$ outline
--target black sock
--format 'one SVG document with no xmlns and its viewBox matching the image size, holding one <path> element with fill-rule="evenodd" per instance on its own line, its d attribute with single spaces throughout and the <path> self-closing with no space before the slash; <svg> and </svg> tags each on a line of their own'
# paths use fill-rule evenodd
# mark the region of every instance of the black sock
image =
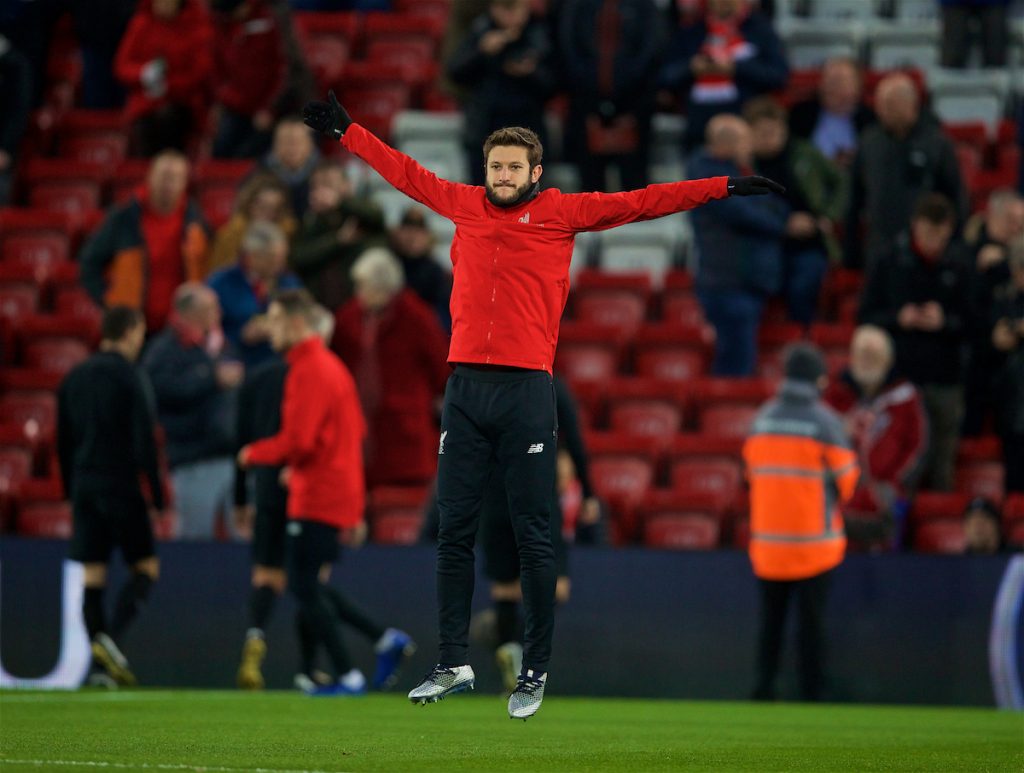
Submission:
<svg viewBox="0 0 1024 773">
<path fill-rule="evenodd" d="M 522 635 L 521 623 L 519 615 L 519 605 L 517 601 L 500 600 L 493 602 L 496 616 L 496 632 L 499 646 L 509 642 L 520 642 Z"/>
<path fill-rule="evenodd" d="M 317 643 L 316 635 L 311 622 L 307 618 L 300 609 L 296 614 L 296 628 L 299 642 L 300 662 L 300 672 L 307 675 L 311 676 L 315 666 Z"/>
<path fill-rule="evenodd" d="M 384 629 L 376 623 L 349 598 L 342 592 L 332 586 L 327 585 L 323 587 L 329 602 L 340 620 L 366 635 L 372 641 L 376 643 L 384 633 Z"/>
<path fill-rule="evenodd" d="M 119 594 L 111 626 L 111 635 L 116 638 L 120 636 L 145 605 L 153 582 L 152 578 L 143 573 L 135 572 L 122 588 Z"/>
<path fill-rule="evenodd" d="M 106 587 L 84 587 L 83 616 L 90 642 L 97 634 L 106 632 L 106 623 L 103 602 Z"/>
<path fill-rule="evenodd" d="M 269 586 L 258 586 L 251 590 L 249 601 L 249 624 L 250 630 L 257 629 L 262 633 L 265 629 L 273 609 L 276 598 L 275 590 Z"/>
</svg>

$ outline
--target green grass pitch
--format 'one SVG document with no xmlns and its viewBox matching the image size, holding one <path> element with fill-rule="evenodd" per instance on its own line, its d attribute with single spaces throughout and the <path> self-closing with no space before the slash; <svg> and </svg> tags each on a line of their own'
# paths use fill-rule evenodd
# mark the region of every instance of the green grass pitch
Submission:
<svg viewBox="0 0 1024 773">
<path fill-rule="evenodd" d="M 415 708 L 398 695 L 375 695 L 363 698 L 309 698 L 298 694 L 139 690 L 110 693 L 84 691 L 78 693 L 0 692 L 0 771 L 26 771 L 261 771 L 322 772 L 355 771 L 564 771 L 589 770 L 672 771 L 959 771 L 1003 773 L 1024 770 L 1024 715 L 980 709 L 693 702 L 566 698 L 550 694 L 538 715 L 527 722 L 508 720 L 503 698 L 483 695 L 454 696 L 436 705 Z"/>
</svg>

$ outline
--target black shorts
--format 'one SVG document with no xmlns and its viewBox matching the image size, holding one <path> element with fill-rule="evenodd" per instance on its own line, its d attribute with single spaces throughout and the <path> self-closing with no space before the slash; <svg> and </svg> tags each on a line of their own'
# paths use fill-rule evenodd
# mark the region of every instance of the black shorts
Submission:
<svg viewBox="0 0 1024 773">
<path fill-rule="evenodd" d="M 485 488 L 481 509 L 479 541 L 483 554 L 483 571 L 485 576 L 493 582 L 506 583 L 518 580 L 521 574 L 518 549 L 510 517 L 505 487 L 499 476 L 492 473 Z M 551 537 L 555 555 L 556 573 L 558 577 L 568 576 L 568 546 L 561 532 L 562 512 L 557 495 L 553 490 L 551 508 Z"/>
<path fill-rule="evenodd" d="M 70 545 L 69 556 L 72 560 L 84 563 L 109 563 L 113 549 L 119 548 L 126 563 L 133 565 L 139 561 L 155 555 L 155 543 L 146 502 L 139 490 L 93 489 L 79 487 L 72 499 L 73 521 L 73 532 Z"/>
<path fill-rule="evenodd" d="M 289 519 L 286 524 L 285 561 L 289 574 L 314 571 L 318 573 L 321 566 L 335 562 L 338 558 L 340 551 L 338 529 L 322 522 L 302 519 Z"/>
</svg>

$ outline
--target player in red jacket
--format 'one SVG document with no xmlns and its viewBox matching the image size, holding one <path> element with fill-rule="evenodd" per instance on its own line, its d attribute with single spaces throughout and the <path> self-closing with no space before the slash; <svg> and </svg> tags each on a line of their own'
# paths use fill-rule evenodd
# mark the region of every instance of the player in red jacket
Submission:
<svg viewBox="0 0 1024 773">
<path fill-rule="evenodd" d="M 288 492 L 285 561 L 288 587 L 300 604 L 300 613 L 326 649 L 338 678 L 336 684 L 317 692 L 339 695 L 363 694 L 367 685 L 362 673 L 354 668 L 339 631 L 341 618 L 376 640 L 376 652 L 390 663 L 383 677 L 378 663 L 378 687 L 391 681 L 401 659 L 415 648 L 409 636 L 400 631 L 378 627 L 339 593 L 328 593 L 324 586 L 325 569 L 338 557 L 339 531 L 362 534 L 365 497 L 362 454 L 365 425 L 354 381 L 345 366 L 329 351 L 316 331 L 316 303 L 306 290 L 285 290 L 275 295 L 266 314 L 274 350 L 287 352 L 288 373 L 285 380 L 280 429 L 276 435 L 249 443 L 238 452 L 238 465 L 243 469 L 251 465 L 285 466 Z"/>
<path fill-rule="evenodd" d="M 446 388 L 440 439 L 437 488 L 440 517 L 437 562 L 440 639 L 440 662 L 408 696 L 415 703 L 431 702 L 472 687 L 476 678 L 467 660 L 469 618 L 474 579 L 474 545 L 483 491 L 493 460 L 503 472 L 520 559 L 525 618 L 523 670 L 508 703 L 509 717 L 526 719 L 540 708 L 546 683 L 553 628 L 555 565 L 548 516 L 555 477 L 557 425 L 551 372 L 557 342 L 559 322 L 569 290 L 569 269 L 575 234 L 663 216 L 733 195 L 765 194 L 782 187 L 760 177 L 718 178 L 648 186 L 641 190 L 612 194 L 564 194 L 557 190 L 540 190 L 542 146 L 533 130 L 516 127 L 495 131 L 484 144 L 485 187 L 469 186 L 442 180 L 353 121 L 331 92 L 328 101 L 307 104 L 304 117 L 309 127 L 338 140 L 398 189 L 456 224 L 453 244 L 452 336 L 448 360 L 455 368 Z"/>
</svg>

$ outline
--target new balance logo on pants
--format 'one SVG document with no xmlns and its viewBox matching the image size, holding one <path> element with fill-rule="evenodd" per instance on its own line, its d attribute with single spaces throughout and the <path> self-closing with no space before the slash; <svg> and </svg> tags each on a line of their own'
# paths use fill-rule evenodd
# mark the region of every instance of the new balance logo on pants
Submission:
<svg viewBox="0 0 1024 773">
<path fill-rule="evenodd" d="M 538 454 L 543 452 L 544 447 L 544 443 L 536 443 L 529 446 L 527 453 L 530 454 Z"/>
</svg>

